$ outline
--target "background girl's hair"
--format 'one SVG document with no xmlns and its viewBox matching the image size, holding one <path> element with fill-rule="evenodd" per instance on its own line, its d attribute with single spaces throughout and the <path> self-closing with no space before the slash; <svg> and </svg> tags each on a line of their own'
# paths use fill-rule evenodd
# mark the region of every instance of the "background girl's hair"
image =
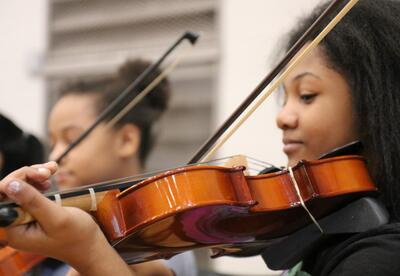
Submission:
<svg viewBox="0 0 400 276">
<path fill-rule="evenodd" d="M 61 97 L 70 94 L 75 94 L 80 95 L 87 94 L 91 94 L 96 96 L 95 106 L 99 114 L 151 64 L 147 61 L 136 59 L 137 60 L 128 61 L 120 67 L 117 73 L 113 76 L 101 79 L 81 81 L 67 84 L 61 91 Z M 139 127 L 141 134 L 141 140 L 139 152 L 139 157 L 142 164 L 144 164 L 148 155 L 154 144 L 155 137 L 152 134 L 152 129 L 154 124 L 160 117 L 167 107 L 170 94 L 170 88 L 168 80 L 164 79 L 137 105 L 124 115 L 117 123 L 114 127 L 118 127 L 127 123 L 132 123 Z M 106 120 L 111 120 L 116 114 L 151 82 L 161 71 L 156 70 L 141 82 L 137 89 L 131 93 L 129 97 L 118 106 L 115 109 Z"/>
<path fill-rule="evenodd" d="M 6 117 L 0 114 L 0 152 L 2 155 L 3 162 L 0 171 L 0 177 L 2 178 L 15 170 L 25 166 L 41 163 L 45 161 L 44 145 L 36 137 L 31 134 L 23 132 L 16 124 Z"/>
<path fill-rule="evenodd" d="M 322 48 L 330 66 L 346 78 L 351 88 L 353 104 L 360 138 L 364 146 L 364 154 L 375 182 L 381 192 L 381 197 L 388 208 L 393 220 L 400 220 L 400 77 L 400 2 L 387 0 L 361 0 L 355 6 L 321 43 Z M 289 48 L 329 3 L 325 3 L 315 9 L 311 15 L 301 21 L 297 28 L 290 33 L 287 44 Z"/>
</svg>

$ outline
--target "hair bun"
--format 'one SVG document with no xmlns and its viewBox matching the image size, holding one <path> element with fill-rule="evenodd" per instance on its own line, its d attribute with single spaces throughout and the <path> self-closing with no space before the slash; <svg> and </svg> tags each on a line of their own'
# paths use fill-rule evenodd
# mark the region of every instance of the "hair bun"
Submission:
<svg viewBox="0 0 400 276">
<path fill-rule="evenodd" d="M 164 79 L 156 86 L 155 91 L 150 92 L 145 98 L 143 104 L 151 108 L 155 109 L 162 110 L 166 109 L 168 104 L 169 98 L 169 84 L 167 80 L 168 79 Z M 139 59 L 137 59 L 133 61 L 128 61 L 122 65 L 118 72 L 118 78 L 127 85 L 139 77 L 152 63 Z M 135 92 L 136 95 L 145 89 L 161 72 L 158 68 L 149 75 L 145 77 L 143 81 L 140 83 Z"/>
</svg>

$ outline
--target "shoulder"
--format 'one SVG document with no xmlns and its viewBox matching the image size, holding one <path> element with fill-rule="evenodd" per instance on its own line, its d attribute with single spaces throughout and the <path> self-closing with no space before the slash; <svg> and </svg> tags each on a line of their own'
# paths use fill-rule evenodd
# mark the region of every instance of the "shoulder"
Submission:
<svg viewBox="0 0 400 276">
<path fill-rule="evenodd" d="M 325 264 L 320 274 L 323 275 L 400 275 L 400 264 L 399 260 L 400 252 L 400 223 L 392 223 L 366 232 L 355 235 L 335 246 L 324 256 Z"/>
</svg>

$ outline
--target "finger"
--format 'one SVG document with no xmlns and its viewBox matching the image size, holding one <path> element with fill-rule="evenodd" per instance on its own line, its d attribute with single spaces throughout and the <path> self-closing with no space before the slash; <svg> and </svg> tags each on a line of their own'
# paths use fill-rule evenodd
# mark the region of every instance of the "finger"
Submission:
<svg viewBox="0 0 400 276">
<path fill-rule="evenodd" d="M 34 186 L 38 189 L 42 191 L 49 189 L 51 185 L 50 181 L 48 180 L 50 176 L 54 175 L 58 168 L 58 166 L 56 162 L 52 161 L 46 163 L 37 165 L 33 165 L 30 167 L 37 169 L 38 172 L 41 176 L 33 176 L 33 178 L 32 179 L 30 175 L 27 175 L 27 179 L 26 179 L 28 183 Z M 41 177 L 42 176 L 44 177 L 48 177 L 42 181 Z"/>
<path fill-rule="evenodd" d="M 53 161 L 50 161 L 50 162 L 42 164 L 34 165 L 31 166 L 32 170 L 27 170 L 26 173 L 26 179 L 31 185 L 30 181 L 35 181 L 33 182 L 39 183 L 43 182 L 49 179 L 50 175 L 51 176 L 57 171 L 58 167 L 57 163 Z"/>
<path fill-rule="evenodd" d="M 81 274 L 74 269 L 75 268 L 70 268 L 66 275 L 67 276 L 80 276 Z"/>
<path fill-rule="evenodd" d="M 21 225 L 5 228 L 7 240 L 6 239 L 7 244 L 16 249 L 23 250 L 27 250 L 31 252 L 36 252 L 42 245 L 44 240 L 49 238 L 42 232 L 39 224 L 31 224 L 29 225 Z"/>
<path fill-rule="evenodd" d="M 42 164 L 36 164 L 31 166 L 31 167 L 36 168 L 40 168 L 44 167 L 48 169 L 50 172 L 52 176 L 55 172 L 56 172 L 58 168 L 58 164 L 54 161 L 49 161 L 49 162 Z"/>
<path fill-rule="evenodd" d="M 28 177 L 27 176 L 26 182 L 31 185 L 35 187 L 37 189 L 43 192 L 44 191 L 48 190 L 50 188 L 51 184 L 50 180 L 46 179 L 47 180 L 41 181 L 35 180 Z"/>
<path fill-rule="evenodd" d="M 50 176 L 56 172 L 57 168 L 57 164 L 54 161 L 38 165 L 34 165 L 30 167 L 24 167 L 20 169 L 15 171 L 4 178 L 0 183 L 0 190 L 3 190 L 2 187 L 13 178 L 18 178 L 29 183 L 30 184 L 41 190 L 47 189 L 50 187 L 50 183 L 48 181 Z"/>
<path fill-rule="evenodd" d="M 52 232 L 58 227 L 60 227 L 60 224 L 65 218 L 66 211 L 60 206 L 43 196 L 40 192 L 30 185 L 20 180 L 16 179 L 11 179 L 7 184 L 3 192 L 10 198 L 20 205 L 24 211 L 29 212 L 38 222 L 45 232 Z"/>
</svg>

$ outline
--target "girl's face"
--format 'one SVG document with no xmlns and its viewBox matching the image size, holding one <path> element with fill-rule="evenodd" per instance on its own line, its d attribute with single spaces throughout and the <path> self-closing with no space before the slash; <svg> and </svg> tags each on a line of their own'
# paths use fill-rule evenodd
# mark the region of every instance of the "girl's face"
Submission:
<svg viewBox="0 0 400 276">
<path fill-rule="evenodd" d="M 120 133 L 111 129 L 106 128 L 104 123 L 101 123 L 75 148 L 64 157 L 59 165 L 59 170 L 55 177 L 57 183 L 60 189 L 64 189 L 91 184 L 121 177 L 121 167 L 125 158 L 121 158 L 119 149 L 121 144 Z M 96 95 L 75 95 L 71 94 L 63 97 L 59 100 L 53 108 L 50 114 L 48 126 L 52 149 L 49 158 L 53 161 L 63 153 L 70 143 L 77 139 L 96 119 L 97 115 L 94 105 L 96 99 Z"/>
<path fill-rule="evenodd" d="M 292 166 L 302 159 L 309 160 L 314 160 L 323 154 L 357 139 L 358 136 L 356 132 L 355 122 L 352 110 L 350 91 L 347 81 L 340 74 L 329 67 L 321 49 L 317 47 L 308 57 L 291 72 L 285 81 L 283 86 L 284 94 L 284 102 L 281 110 L 278 114 L 276 121 L 278 126 L 283 132 L 283 150 L 288 157 L 288 165 Z"/>
</svg>

